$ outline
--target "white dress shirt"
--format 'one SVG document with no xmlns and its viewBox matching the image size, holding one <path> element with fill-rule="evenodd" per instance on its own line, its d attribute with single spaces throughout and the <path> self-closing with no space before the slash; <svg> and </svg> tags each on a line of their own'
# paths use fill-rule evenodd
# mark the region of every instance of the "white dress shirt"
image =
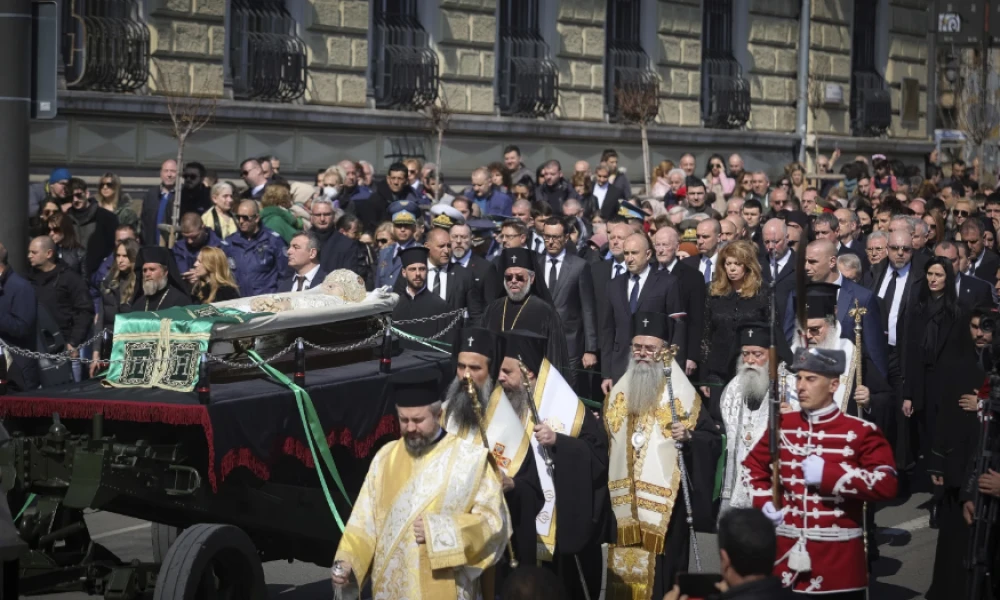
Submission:
<svg viewBox="0 0 1000 600">
<path fill-rule="evenodd" d="M 538 235 L 536 231 L 532 231 L 531 235 L 530 244 L 531 244 L 530 249 L 540 254 L 546 254 L 546 251 L 544 241 L 541 235 Z"/>
<path fill-rule="evenodd" d="M 439 272 L 437 266 L 428 261 L 427 264 L 428 274 L 426 282 L 426 288 L 429 290 L 433 290 L 435 281 L 433 280 L 437 277 L 441 277 L 439 296 L 442 300 L 447 300 L 446 295 L 448 278 L 449 274 L 447 270 L 447 265 L 441 266 Z"/>
<path fill-rule="evenodd" d="M 616 262 L 612 258 L 612 266 L 610 276 L 612 280 L 617 276 L 622 274 L 627 273 L 627 268 L 624 261 L 620 262 Z M 620 269 L 617 268 L 620 267 Z"/>
<path fill-rule="evenodd" d="M 887 301 L 891 300 L 884 297 L 886 293 L 894 271 L 899 273 L 896 282 L 895 292 L 890 305 L 888 324 L 889 329 L 888 334 L 889 345 L 894 347 L 897 345 L 896 332 L 900 306 L 906 284 L 910 270 L 911 262 L 900 269 L 895 269 L 890 262 L 879 291 L 879 297 Z"/>
<path fill-rule="evenodd" d="M 976 258 L 971 261 L 969 269 L 969 274 L 974 275 L 976 270 L 983 260 L 985 256 L 986 251 L 984 247 L 984 249 Z"/>
<path fill-rule="evenodd" d="M 560 253 L 560 254 L 554 257 L 547 254 L 545 256 L 545 264 L 543 268 L 543 274 L 545 278 L 547 287 L 551 291 L 553 289 L 556 282 L 550 280 L 550 272 L 553 262 L 555 259 L 556 275 L 557 280 L 561 272 L 561 268 L 566 255 L 565 247 Z"/>
<path fill-rule="evenodd" d="M 638 293 L 641 297 L 641 292 L 645 283 L 647 280 L 651 270 L 648 264 L 647 264 L 646 268 L 640 273 L 638 282 L 634 281 L 633 276 L 630 272 L 627 277 L 629 277 L 626 297 L 630 299 L 634 286 L 639 285 L 639 291 Z"/>
<path fill-rule="evenodd" d="M 672 262 L 664 266 L 661 265 L 661 269 L 667 272 L 672 274 L 673 269 L 677 266 L 678 260 L 676 255 Z"/>
<path fill-rule="evenodd" d="M 311 270 L 304 274 L 305 280 L 302 290 L 307 290 L 312 288 L 314 279 L 319 270 L 320 265 L 316 264 Z M 292 283 L 292 291 L 298 291 L 298 277 L 302 276 L 302 274 L 296 273 Z"/>
<path fill-rule="evenodd" d="M 776 264 L 776 272 L 772 267 L 772 279 L 777 279 L 777 274 L 782 271 L 789 260 L 791 255 L 791 251 L 786 249 L 785 254 L 777 259 Z M 770 263 L 769 266 L 770 269 Z"/>
<path fill-rule="evenodd" d="M 467 268 L 469 263 L 471 259 L 472 252 L 470 248 L 463 257 L 459 259 L 454 258 L 451 260 L 455 263 L 459 264 L 463 267 Z"/>
<path fill-rule="evenodd" d="M 610 183 L 602 187 L 595 184 L 592 191 L 593 195 L 597 201 L 597 204 L 599 211 L 603 206 Z"/>
<path fill-rule="evenodd" d="M 718 253 L 717 251 L 713 256 L 708 259 L 708 261 L 711 265 L 712 268 L 711 273 L 713 279 L 717 269 Z M 706 261 L 704 256 L 699 256 L 699 270 L 704 278 L 706 267 Z"/>
</svg>

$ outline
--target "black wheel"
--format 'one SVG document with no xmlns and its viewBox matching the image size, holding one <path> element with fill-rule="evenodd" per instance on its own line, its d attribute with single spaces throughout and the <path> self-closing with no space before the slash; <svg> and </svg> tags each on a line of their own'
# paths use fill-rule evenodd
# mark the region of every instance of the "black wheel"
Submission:
<svg viewBox="0 0 1000 600">
<path fill-rule="evenodd" d="M 184 530 L 170 547 L 157 577 L 154 600 L 266 600 L 266 590 L 261 563 L 255 547 L 250 539 L 240 528 L 230 525 L 198 524 Z"/>
<path fill-rule="evenodd" d="M 161 563 L 165 562 L 169 549 L 174 543 L 182 530 L 177 527 L 156 523 L 152 523 L 151 534 L 154 562 Z"/>
</svg>

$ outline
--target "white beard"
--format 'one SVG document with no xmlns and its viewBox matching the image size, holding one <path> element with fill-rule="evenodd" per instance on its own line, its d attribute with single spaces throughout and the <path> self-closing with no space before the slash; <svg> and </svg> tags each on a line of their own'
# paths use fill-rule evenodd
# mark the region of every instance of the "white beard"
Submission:
<svg viewBox="0 0 1000 600">
<path fill-rule="evenodd" d="M 759 408 L 770 390 L 770 378 L 768 370 L 768 365 L 759 366 L 743 363 L 738 366 L 736 378 L 738 379 L 739 389 L 743 390 L 743 401 L 750 410 L 754 411 Z"/>
<path fill-rule="evenodd" d="M 157 280 L 149 280 L 143 281 L 143 291 L 145 296 L 152 296 L 166 288 L 167 284 L 167 278 Z"/>
<path fill-rule="evenodd" d="M 511 291 L 508 283 L 504 281 L 504 285 L 507 295 L 511 301 L 516 302 L 520 302 L 527 298 L 530 293 L 530 284 L 525 286 L 521 291 L 515 293 Z"/>
<path fill-rule="evenodd" d="M 627 405 L 630 415 L 643 415 L 655 410 L 659 402 L 658 393 L 665 381 L 665 377 L 662 370 L 657 363 L 640 363 L 632 356 L 630 360 L 628 370 L 629 380 L 626 390 Z"/>
</svg>

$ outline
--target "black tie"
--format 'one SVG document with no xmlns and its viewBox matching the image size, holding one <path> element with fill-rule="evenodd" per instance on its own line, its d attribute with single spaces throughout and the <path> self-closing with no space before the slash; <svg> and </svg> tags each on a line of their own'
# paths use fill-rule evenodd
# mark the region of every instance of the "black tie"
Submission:
<svg viewBox="0 0 1000 600">
<path fill-rule="evenodd" d="M 886 301 L 890 314 L 893 305 L 897 282 L 899 274 L 897 270 L 893 269 L 892 272 L 892 277 L 888 286 L 887 286 L 885 295 L 883 299 Z"/>
<path fill-rule="evenodd" d="M 433 294 L 440 297 L 441 281 L 441 268 L 433 269 L 435 276 L 435 280 L 432 289 Z"/>
<path fill-rule="evenodd" d="M 535 251 L 539 253 L 541 253 L 541 248 L 542 240 L 536 236 L 535 241 Z"/>
<path fill-rule="evenodd" d="M 554 290 L 557 278 L 557 270 L 558 258 L 551 258 L 550 260 L 551 264 L 549 272 L 549 286 L 550 290 Z"/>
<path fill-rule="evenodd" d="M 633 314 L 637 311 L 639 291 L 639 284 L 640 276 L 636 274 L 631 277 L 633 284 L 629 299 L 630 312 Z"/>
<path fill-rule="evenodd" d="M 296 291 L 303 291 L 306 278 L 304 277 L 306 276 L 297 275 L 296 278 L 297 284 Z"/>
<path fill-rule="evenodd" d="M 614 277 L 618 277 L 622 272 L 622 265 L 620 264 L 616 264 L 614 268 L 615 268 L 615 270 Z"/>
</svg>

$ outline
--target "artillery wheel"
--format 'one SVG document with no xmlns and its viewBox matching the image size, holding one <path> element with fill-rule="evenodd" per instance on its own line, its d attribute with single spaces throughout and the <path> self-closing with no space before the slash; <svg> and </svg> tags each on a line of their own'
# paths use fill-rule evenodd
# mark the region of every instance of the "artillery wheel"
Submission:
<svg viewBox="0 0 1000 600">
<path fill-rule="evenodd" d="M 160 563 L 164 563 L 170 547 L 174 544 L 182 529 L 178 527 L 157 523 L 152 524 L 151 534 L 154 562 Z"/>
<path fill-rule="evenodd" d="M 236 526 L 212 524 L 198 524 L 184 530 L 170 547 L 156 580 L 154 600 L 265 600 L 267 595 L 262 567 L 256 548 L 245 532 Z"/>
</svg>

